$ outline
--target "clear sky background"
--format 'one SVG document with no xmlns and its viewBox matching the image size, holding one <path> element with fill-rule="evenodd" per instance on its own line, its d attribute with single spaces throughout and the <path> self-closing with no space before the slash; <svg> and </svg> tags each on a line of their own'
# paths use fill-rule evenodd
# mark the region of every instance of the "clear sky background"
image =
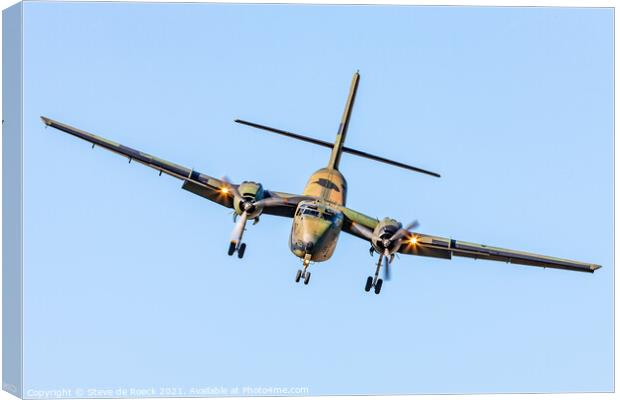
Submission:
<svg viewBox="0 0 620 400">
<path fill-rule="evenodd" d="M 585 391 L 613 390 L 613 243 L 612 166 L 613 160 L 612 9 L 593 9 L 69 3 L 28 2 L 24 7 L 24 206 L 24 350 L 25 390 L 69 388 L 256 386 L 308 386 L 311 394 L 358 394 Z M 457 258 L 450 261 L 404 256 L 395 261 L 392 279 L 378 296 L 362 290 L 374 267 L 365 241 L 343 234 L 331 261 L 313 265 L 310 286 L 293 283 L 301 262 L 287 249 L 291 220 L 267 216 L 245 233 L 248 246 L 244 260 L 225 255 L 233 223 L 229 210 L 180 189 L 181 182 L 152 170 L 43 126 L 38 117 L 42 114 L 213 176 L 261 181 L 267 189 L 300 193 L 310 173 L 326 164 L 329 151 L 232 123 L 238 117 L 333 141 L 352 75 L 359 68 L 362 77 L 346 145 L 440 172 L 444 177 L 437 179 L 346 155 L 340 166 L 349 183 L 349 206 L 373 216 L 421 221 L 420 232 L 601 264 L 595 275 Z"/>
</svg>

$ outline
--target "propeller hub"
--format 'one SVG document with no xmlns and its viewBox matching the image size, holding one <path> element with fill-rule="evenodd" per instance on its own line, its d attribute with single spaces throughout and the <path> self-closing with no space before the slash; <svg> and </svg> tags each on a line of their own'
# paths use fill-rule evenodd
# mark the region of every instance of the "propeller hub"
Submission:
<svg viewBox="0 0 620 400">
<path fill-rule="evenodd" d="M 416 228 L 419 224 L 416 220 L 405 226 L 400 222 L 390 218 L 383 218 L 375 228 L 371 237 L 371 242 L 374 250 L 382 254 L 391 255 L 397 252 L 400 248 L 403 241 L 411 234 L 410 230 Z"/>
</svg>

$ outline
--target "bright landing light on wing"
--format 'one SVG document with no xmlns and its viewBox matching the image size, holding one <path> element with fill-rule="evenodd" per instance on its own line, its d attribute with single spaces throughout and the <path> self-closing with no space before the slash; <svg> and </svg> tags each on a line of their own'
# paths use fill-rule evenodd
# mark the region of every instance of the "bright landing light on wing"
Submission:
<svg viewBox="0 0 620 400">
<path fill-rule="evenodd" d="M 229 192 L 229 189 L 227 187 L 223 187 L 222 189 L 221 187 L 221 193 L 226 194 L 230 193 Z"/>
<path fill-rule="evenodd" d="M 417 243 L 417 237 L 413 236 L 409 239 L 409 242 L 414 245 Z"/>
</svg>

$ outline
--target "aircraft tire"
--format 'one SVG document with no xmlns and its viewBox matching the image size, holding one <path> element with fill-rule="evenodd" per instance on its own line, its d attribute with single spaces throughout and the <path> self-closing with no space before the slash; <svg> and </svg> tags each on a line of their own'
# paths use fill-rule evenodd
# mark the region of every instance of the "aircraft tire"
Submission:
<svg viewBox="0 0 620 400">
<path fill-rule="evenodd" d="M 236 247 L 236 246 L 234 242 L 230 242 L 228 250 L 228 255 L 231 256 L 234 254 Z"/>
<path fill-rule="evenodd" d="M 369 292 L 372 286 L 372 283 L 373 279 L 370 275 L 367 279 L 365 287 L 365 291 L 368 292 Z"/>
<path fill-rule="evenodd" d="M 378 279 L 376 284 L 375 287 L 375 294 L 379 294 L 380 293 L 383 282 L 383 280 L 382 279 Z"/>
<path fill-rule="evenodd" d="M 304 279 L 304 284 L 307 285 L 309 283 L 311 274 L 310 272 L 306 272 Z"/>
<path fill-rule="evenodd" d="M 302 273 L 302 270 L 298 270 L 296 274 L 295 281 L 296 282 L 298 283 L 300 281 Z"/>
<path fill-rule="evenodd" d="M 246 247 L 246 243 L 242 243 L 239 248 L 237 254 L 239 259 L 243 258 Z"/>
</svg>

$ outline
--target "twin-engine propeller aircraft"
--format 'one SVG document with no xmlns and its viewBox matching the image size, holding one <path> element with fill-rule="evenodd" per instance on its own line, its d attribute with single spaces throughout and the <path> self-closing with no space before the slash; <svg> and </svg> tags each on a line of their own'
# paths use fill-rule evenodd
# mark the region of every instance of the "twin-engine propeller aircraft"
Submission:
<svg viewBox="0 0 620 400">
<path fill-rule="evenodd" d="M 292 194 L 265 189 L 260 183 L 249 181 L 233 184 L 224 178 L 218 179 L 133 149 L 45 117 L 41 117 L 45 124 L 92 143 L 92 147 L 99 146 L 135 161 L 182 180 L 182 188 L 233 210 L 236 222 L 228 250 L 228 256 L 236 253 L 239 258 L 243 257 L 247 245 L 241 241 L 246 224 L 250 219 L 257 223 L 262 214 L 290 217 L 293 221 L 289 242 L 290 251 L 302 260 L 302 268 L 297 271 L 294 281 L 308 284 L 312 273 L 308 269 L 310 263 L 326 261 L 332 256 L 341 230 L 369 242 L 371 257 L 375 251 L 378 255 L 374 276 L 368 276 L 365 286 L 366 293 L 373 289 L 376 294 L 380 293 L 384 281 L 379 276 L 382 269 L 386 280 L 390 278 L 390 266 L 396 253 L 448 259 L 455 256 L 492 260 L 525 265 L 588 272 L 594 272 L 600 265 L 591 264 L 471 243 L 420 233 L 416 230 L 418 222 L 413 222 L 405 226 L 399 221 L 389 218 L 378 220 L 346 207 L 347 182 L 338 168 L 342 153 L 348 153 L 440 178 L 440 174 L 349 148 L 344 145 L 360 77 L 357 71 L 353 77 L 346 105 L 335 141 L 332 143 L 242 120 L 235 122 L 333 149 L 328 164 L 311 175 L 302 194 Z"/>
</svg>

